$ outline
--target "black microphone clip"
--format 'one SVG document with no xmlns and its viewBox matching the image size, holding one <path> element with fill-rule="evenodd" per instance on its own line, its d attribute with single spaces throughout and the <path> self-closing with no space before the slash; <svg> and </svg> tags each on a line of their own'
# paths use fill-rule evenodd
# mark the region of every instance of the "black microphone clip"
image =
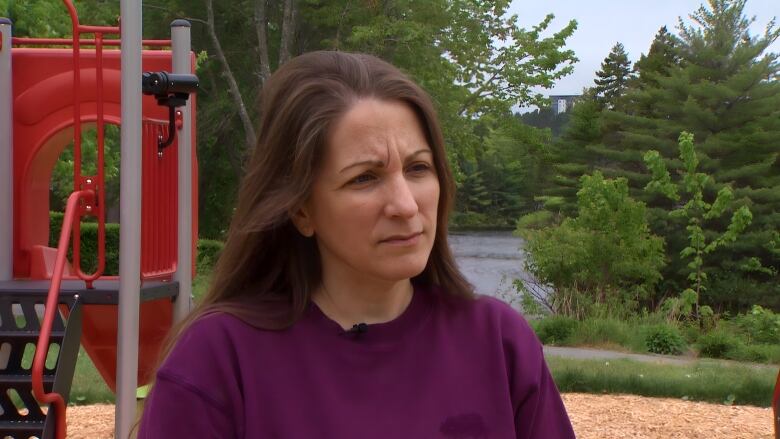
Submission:
<svg viewBox="0 0 780 439">
<path fill-rule="evenodd" d="M 359 324 L 354 324 L 350 330 L 348 331 L 349 333 L 358 334 L 362 334 L 367 332 L 368 330 L 368 324 L 364 323 L 357 323 Z"/>
</svg>

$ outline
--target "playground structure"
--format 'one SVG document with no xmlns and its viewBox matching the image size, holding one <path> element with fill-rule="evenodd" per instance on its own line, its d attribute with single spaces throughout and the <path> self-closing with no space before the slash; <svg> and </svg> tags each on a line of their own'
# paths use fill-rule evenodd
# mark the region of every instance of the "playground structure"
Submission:
<svg viewBox="0 0 780 439">
<path fill-rule="evenodd" d="M 178 19 L 171 24 L 172 40 L 140 40 L 140 2 L 122 1 L 122 27 L 81 25 L 71 0 L 62 0 L 72 20 L 72 39 L 12 38 L 10 20 L 0 17 L 0 438 L 64 438 L 66 407 L 80 344 L 84 348 L 109 387 L 117 393 L 117 437 L 126 436 L 135 414 L 135 388 L 150 381 L 161 343 L 172 323 L 189 311 L 197 229 L 195 134 L 195 98 L 185 93 L 141 97 L 142 71 L 192 74 L 195 59 L 190 49 L 189 23 Z M 104 158 L 105 124 L 121 125 L 120 258 L 119 276 L 105 276 L 106 218 Z M 57 249 L 49 247 L 49 193 L 52 170 L 64 148 L 72 141 L 74 162 L 74 189 L 67 202 Z M 91 274 L 82 271 L 80 222 L 90 216 L 97 225 L 97 270 Z M 82 139 L 85 129 L 97 130 L 97 173 L 85 176 L 82 165 Z M 34 360 L 28 364 L 34 346 Z"/>
</svg>

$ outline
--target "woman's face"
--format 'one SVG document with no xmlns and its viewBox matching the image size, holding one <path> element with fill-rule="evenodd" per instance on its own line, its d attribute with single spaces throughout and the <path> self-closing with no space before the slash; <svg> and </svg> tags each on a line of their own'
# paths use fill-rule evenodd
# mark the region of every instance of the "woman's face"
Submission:
<svg viewBox="0 0 780 439">
<path fill-rule="evenodd" d="M 316 174 L 310 198 L 293 220 L 303 235 L 315 236 L 320 251 L 324 276 L 350 276 L 365 280 L 400 281 L 422 273 L 426 265 L 433 245 L 437 223 L 437 211 L 440 189 L 431 150 L 420 122 L 414 111 L 406 103 L 366 98 L 358 101 L 337 121 L 330 131 L 323 162 Z"/>
</svg>

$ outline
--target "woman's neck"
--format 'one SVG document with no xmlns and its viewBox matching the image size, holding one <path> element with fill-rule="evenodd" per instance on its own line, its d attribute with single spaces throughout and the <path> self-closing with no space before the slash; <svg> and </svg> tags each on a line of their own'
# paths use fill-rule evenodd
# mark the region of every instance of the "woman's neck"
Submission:
<svg viewBox="0 0 780 439">
<path fill-rule="evenodd" d="M 324 314 L 346 330 L 359 323 L 365 323 L 369 324 L 384 323 L 395 319 L 405 311 L 412 299 L 413 289 L 410 280 L 406 279 L 398 282 L 351 282 L 339 279 L 329 278 L 324 278 L 321 286 L 314 292 L 312 299 Z"/>
</svg>

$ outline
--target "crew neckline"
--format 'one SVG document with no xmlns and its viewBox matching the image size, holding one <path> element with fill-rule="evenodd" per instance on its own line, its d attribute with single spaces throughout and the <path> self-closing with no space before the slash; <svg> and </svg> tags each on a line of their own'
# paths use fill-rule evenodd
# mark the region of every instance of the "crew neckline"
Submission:
<svg viewBox="0 0 780 439">
<path fill-rule="evenodd" d="M 391 341 L 397 341 L 411 333 L 424 324 L 431 308 L 432 294 L 430 289 L 413 284 L 413 294 L 410 302 L 401 314 L 393 320 L 381 323 L 368 324 L 366 333 L 355 333 L 343 329 L 340 324 L 333 320 L 324 313 L 314 301 L 309 300 L 309 314 L 326 335 L 333 335 L 348 341 L 360 342 L 365 344 L 380 343 Z"/>
</svg>

